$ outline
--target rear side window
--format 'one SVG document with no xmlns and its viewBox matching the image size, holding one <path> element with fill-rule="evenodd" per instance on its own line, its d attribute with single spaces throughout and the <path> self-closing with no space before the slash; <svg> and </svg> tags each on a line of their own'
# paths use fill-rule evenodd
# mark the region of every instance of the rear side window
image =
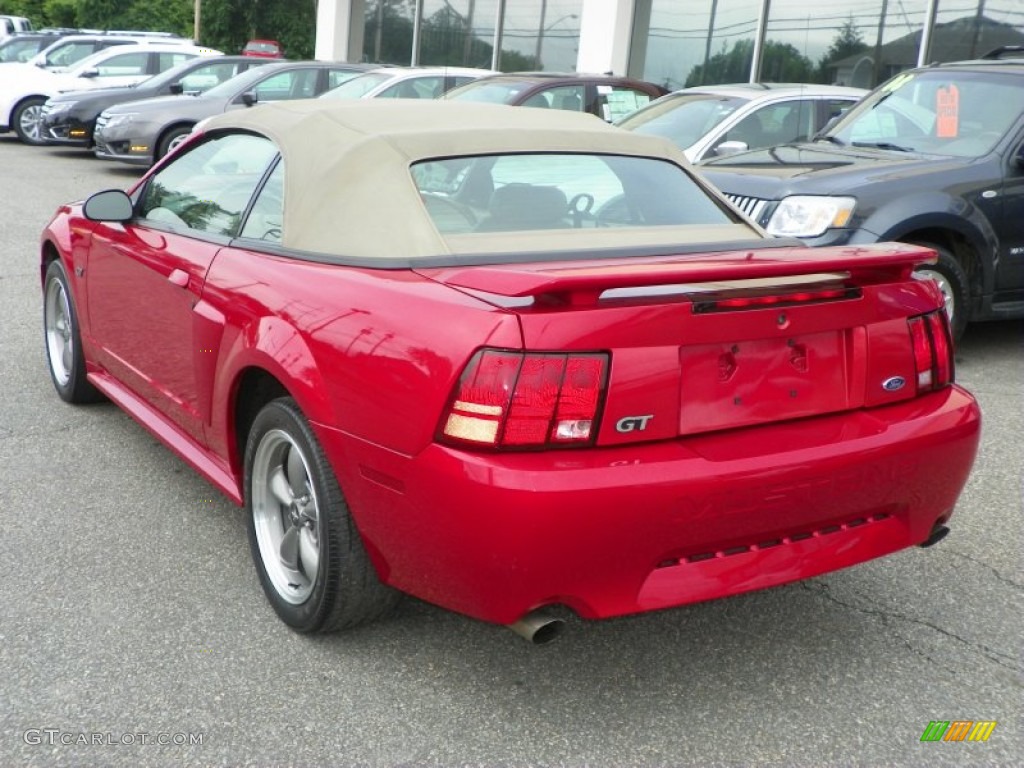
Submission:
<svg viewBox="0 0 1024 768">
<path fill-rule="evenodd" d="M 516 154 L 452 158 L 419 162 L 412 167 L 412 175 L 430 217 L 441 234 L 465 234 L 475 232 L 510 232 L 559 229 L 580 229 L 725 224 L 734 221 L 681 167 L 667 161 L 635 156 L 579 154 Z"/>
</svg>

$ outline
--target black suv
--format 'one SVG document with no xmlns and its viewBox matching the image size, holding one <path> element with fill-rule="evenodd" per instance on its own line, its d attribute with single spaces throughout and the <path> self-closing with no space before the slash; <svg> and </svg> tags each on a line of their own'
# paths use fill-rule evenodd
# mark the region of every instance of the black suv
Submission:
<svg viewBox="0 0 1024 768">
<path fill-rule="evenodd" d="M 850 245 L 895 240 L 925 245 L 938 252 L 938 262 L 918 271 L 936 280 L 944 294 L 955 333 L 960 334 L 968 321 L 1024 316 L 1024 61 L 1007 57 L 1021 50 L 1007 47 L 991 52 L 980 60 L 932 65 L 904 72 L 884 83 L 811 141 L 715 158 L 702 165 L 702 171 L 733 203 L 774 235 L 800 238 L 812 245 Z"/>
</svg>

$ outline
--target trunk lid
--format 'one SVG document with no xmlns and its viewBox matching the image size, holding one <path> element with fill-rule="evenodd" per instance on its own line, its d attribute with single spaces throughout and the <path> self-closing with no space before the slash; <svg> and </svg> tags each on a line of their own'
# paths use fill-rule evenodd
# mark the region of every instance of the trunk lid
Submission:
<svg viewBox="0 0 1024 768">
<path fill-rule="evenodd" d="M 930 250 L 900 244 L 884 244 L 853 248 L 814 249 L 789 247 L 692 255 L 424 269 L 420 274 L 517 314 L 526 351 L 603 352 L 611 359 L 597 446 L 661 439 L 807 417 L 903 400 L 915 396 L 915 360 L 906 318 L 934 310 L 942 304 L 933 283 L 912 278 L 913 267 L 934 257 Z"/>
</svg>

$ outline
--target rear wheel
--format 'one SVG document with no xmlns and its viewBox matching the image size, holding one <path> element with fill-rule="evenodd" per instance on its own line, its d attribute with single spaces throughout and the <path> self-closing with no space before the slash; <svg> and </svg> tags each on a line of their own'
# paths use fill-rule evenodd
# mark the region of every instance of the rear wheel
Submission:
<svg viewBox="0 0 1024 768">
<path fill-rule="evenodd" d="M 263 589 L 275 611 L 283 621 L 299 632 L 335 631 L 365 623 L 385 614 L 398 600 L 398 593 L 380 583 L 366 553 L 334 473 L 316 437 L 292 398 L 280 398 L 269 403 L 258 413 L 250 431 L 245 454 L 245 499 L 250 547 Z"/>
<path fill-rule="evenodd" d="M 923 265 L 915 270 L 916 276 L 929 278 L 935 281 L 943 295 L 944 305 L 954 339 L 959 339 L 966 328 L 969 302 L 968 281 L 962 266 L 948 250 L 941 246 L 931 243 L 921 242 L 915 244 L 934 249 L 938 254 L 938 260 L 935 264 Z"/>
<path fill-rule="evenodd" d="M 46 99 L 39 97 L 31 97 L 21 102 L 13 111 L 11 117 L 11 124 L 18 138 L 24 143 L 31 145 L 41 145 L 46 144 L 42 138 L 42 109 Z"/>
<path fill-rule="evenodd" d="M 46 272 L 44 292 L 44 335 L 48 366 L 52 381 L 59 396 L 68 403 L 79 404 L 98 401 L 103 397 L 87 380 L 77 315 L 70 293 L 66 272 L 61 261 L 57 259 L 50 264 Z"/>
</svg>

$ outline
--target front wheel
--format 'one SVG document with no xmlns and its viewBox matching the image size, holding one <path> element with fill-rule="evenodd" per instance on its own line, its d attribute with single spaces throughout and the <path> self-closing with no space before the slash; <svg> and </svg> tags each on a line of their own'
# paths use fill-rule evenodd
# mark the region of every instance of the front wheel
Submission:
<svg viewBox="0 0 1024 768">
<path fill-rule="evenodd" d="M 61 261 L 57 258 L 47 268 L 44 285 L 44 339 L 48 366 L 52 382 L 59 396 L 67 403 L 82 404 L 101 400 L 102 396 L 86 378 L 86 370 L 77 315 L 72 298 L 65 269 Z"/>
<path fill-rule="evenodd" d="M 943 295 L 944 306 L 950 325 L 953 338 L 958 341 L 963 334 L 968 321 L 969 292 L 967 278 L 962 266 L 948 250 L 934 243 L 915 243 L 932 249 L 938 253 L 938 260 L 935 264 L 923 265 L 914 270 L 916 276 L 934 280 Z"/>
<path fill-rule="evenodd" d="M 191 132 L 192 126 L 178 126 L 169 130 L 160 140 L 154 160 L 159 160 L 175 149 L 187 139 Z"/>
<path fill-rule="evenodd" d="M 398 593 L 380 583 L 366 553 L 334 473 L 313 431 L 292 398 L 280 398 L 269 403 L 259 412 L 251 428 L 245 452 L 244 485 L 248 534 L 251 551 L 264 592 L 280 618 L 298 632 L 324 632 L 349 628 L 372 620 L 386 613 L 397 601 Z"/>
<path fill-rule="evenodd" d="M 11 115 L 11 124 L 17 136 L 23 143 L 31 145 L 41 145 L 45 144 L 42 134 L 42 110 L 46 99 L 39 97 L 31 97 L 21 102 L 14 110 Z"/>
</svg>

